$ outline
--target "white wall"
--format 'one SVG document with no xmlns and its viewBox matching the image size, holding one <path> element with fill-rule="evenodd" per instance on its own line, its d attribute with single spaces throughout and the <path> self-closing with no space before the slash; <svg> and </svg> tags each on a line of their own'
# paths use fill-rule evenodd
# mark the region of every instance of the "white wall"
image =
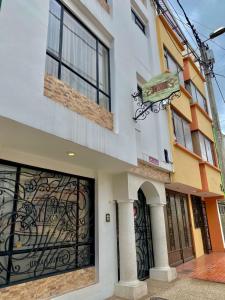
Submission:
<svg viewBox="0 0 225 300">
<path fill-rule="evenodd" d="M 55 135 L 130 163 L 136 164 L 137 154 L 141 158 L 144 153 L 161 160 L 162 148 L 169 148 L 167 139 L 168 131 L 164 124 L 167 116 L 160 112 L 158 116 L 149 116 L 147 121 L 141 123 L 141 143 L 137 147 L 136 138 L 135 123 L 132 119 L 133 115 L 133 106 L 131 94 L 136 89 L 137 81 L 137 73 L 147 80 L 159 72 L 159 64 L 154 18 L 149 1 L 147 9 L 140 0 L 132 1 L 148 22 L 146 37 L 131 19 L 131 4 L 129 0 L 121 1 L 112 1 L 112 15 L 106 13 L 97 1 L 83 0 L 64 0 L 67 4 L 111 49 L 111 75 L 112 97 L 112 109 L 115 121 L 115 131 L 111 132 L 101 127 L 79 115 L 43 96 L 43 86 L 48 19 L 48 0 L 6 0 L 2 5 L 0 23 L 0 38 L 1 42 L 0 53 L 1 78 L 0 83 L 0 102 L 1 108 L 0 115 Z"/>
</svg>

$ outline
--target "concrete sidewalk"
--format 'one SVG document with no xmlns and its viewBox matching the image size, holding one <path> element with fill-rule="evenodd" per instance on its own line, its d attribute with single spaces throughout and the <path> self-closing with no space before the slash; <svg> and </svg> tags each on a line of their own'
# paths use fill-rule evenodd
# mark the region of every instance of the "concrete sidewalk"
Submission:
<svg viewBox="0 0 225 300">
<path fill-rule="evenodd" d="M 174 281 L 170 283 L 166 283 L 149 279 L 148 282 L 149 297 L 144 299 L 150 299 L 156 297 L 171 300 L 225 300 L 225 284 L 217 283 L 206 281 L 189 278 L 182 278 Z"/>
<path fill-rule="evenodd" d="M 148 285 L 149 295 L 141 299 L 142 300 L 202 300 L 225 300 L 225 284 L 218 283 L 189 278 L 181 278 L 169 283 L 159 281 L 151 280 L 152 279 L 147 280 Z M 107 300 L 123 300 L 122 298 L 112 297 Z"/>
</svg>

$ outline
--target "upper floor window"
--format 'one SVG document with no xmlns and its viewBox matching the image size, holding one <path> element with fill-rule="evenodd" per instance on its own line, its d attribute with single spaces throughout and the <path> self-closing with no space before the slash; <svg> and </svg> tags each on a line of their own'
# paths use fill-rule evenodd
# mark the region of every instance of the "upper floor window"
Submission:
<svg viewBox="0 0 225 300">
<path fill-rule="evenodd" d="M 173 110 L 172 116 L 173 114 L 173 121 L 174 131 L 175 137 L 177 142 L 182 145 L 186 148 L 192 151 L 193 151 L 192 137 L 191 136 L 190 124 L 184 119 L 175 112 Z"/>
<path fill-rule="evenodd" d="M 202 159 L 209 162 L 210 164 L 214 165 L 215 163 L 213 149 L 213 143 L 207 138 L 202 134 L 199 131 L 199 138 L 201 154 Z"/>
<path fill-rule="evenodd" d="M 172 73 L 174 73 L 178 75 L 180 84 L 184 85 L 184 80 L 183 71 L 181 67 L 179 65 L 173 58 L 166 48 L 164 48 L 164 56 L 166 68 Z"/>
<path fill-rule="evenodd" d="M 192 96 L 194 101 L 196 101 L 201 107 L 202 108 L 207 112 L 208 112 L 207 103 L 206 98 L 202 95 L 198 89 L 194 84 L 192 81 L 188 81 L 186 82 L 185 83 L 185 87 L 189 92 Z"/>
<path fill-rule="evenodd" d="M 55 0 L 51 0 L 50 3 L 49 17 L 48 34 L 47 48 L 46 69 L 46 73 L 57 77 L 88 98 L 103 106 L 108 110 L 110 110 L 110 106 L 109 55 L 109 50 L 84 24 L 74 16 L 61 4 Z"/>
<path fill-rule="evenodd" d="M 146 27 L 144 23 L 141 19 L 133 9 L 131 9 L 132 18 L 137 26 L 139 27 L 144 34 L 146 34 Z"/>
</svg>

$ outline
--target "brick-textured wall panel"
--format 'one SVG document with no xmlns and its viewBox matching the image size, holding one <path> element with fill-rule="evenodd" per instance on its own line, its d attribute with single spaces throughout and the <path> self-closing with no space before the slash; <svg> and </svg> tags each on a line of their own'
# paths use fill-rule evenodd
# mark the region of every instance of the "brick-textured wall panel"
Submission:
<svg viewBox="0 0 225 300">
<path fill-rule="evenodd" d="M 63 105 L 69 109 L 78 113 L 82 115 L 101 126 L 110 130 L 113 130 L 113 114 L 105 109 L 105 108 L 97 104 L 73 89 L 68 85 L 60 80 L 51 75 L 45 75 L 44 86 L 44 95 L 53 100 Z"/>
<path fill-rule="evenodd" d="M 55 276 L 51 276 L 47 278 L 36 280 L 12 286 L 6 288 L 0 289 L 0 300 L 35 300 L 42 299 L 40 300 L 50 299 L 57 296 L 64 294 L 68 292 L 88 286 L 96 283 L 95 267 L 91 267 Z"/>
<path fill-rule="evenodd" d="M 98 1 L 103 8 L 109 13 L 110 13 L 110 5 L 104 0 L 98 0 Z"/>
<path fill-rule="evenodd" d="M 165 183 L 171 183 L 169 173 L 163 171 L 153 167 L 153 166 L 142 160 L 138 160 L 138 166 L 131 169 L 130 172 L 135 174 L 138 175 L 142 176 L 146 178 L 153 179 L 157 181 Z"/>
</svg>

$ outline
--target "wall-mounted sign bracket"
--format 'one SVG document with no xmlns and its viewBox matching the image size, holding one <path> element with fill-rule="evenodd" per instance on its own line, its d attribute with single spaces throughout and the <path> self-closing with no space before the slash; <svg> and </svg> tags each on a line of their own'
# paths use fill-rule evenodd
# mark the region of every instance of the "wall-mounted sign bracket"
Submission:
<svg viewBox="0 0 225 300">
<path fill-rule="evenodd" d="M 180 90 L 176 90 L 178 91 L 173 92 L 167 97 L 163 99 L 159 100 L 155 102 L 150 102 L 152 101 L 147 102 L 143 102 L 143 100 L 141 96 L 141 92 L 139 91 L 132 94 L 133 99 L 137 104 L 137 108 L 135 114 L 133 118 L 135 121 L 140 120 L 144 120 L 151 112 L 153 113 L 157 113 L 161 110 L 165 110 L 170 104 L 172 100 L 181 96 Z"/>
</svg>

